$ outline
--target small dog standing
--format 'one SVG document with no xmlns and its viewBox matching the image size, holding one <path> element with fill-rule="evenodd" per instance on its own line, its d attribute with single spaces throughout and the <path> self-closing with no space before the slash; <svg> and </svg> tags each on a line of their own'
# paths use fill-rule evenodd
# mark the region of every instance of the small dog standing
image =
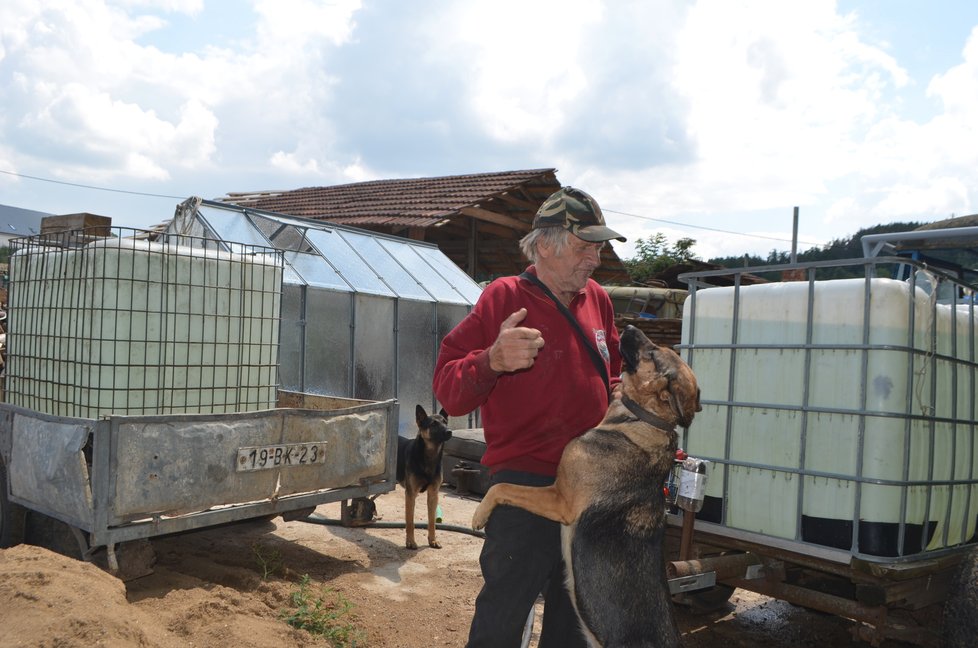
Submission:
<svg viewBox="0 0 978 648">
<path fill-rule="evenodd" d="M 474 513 L 473 528 L 483 528 L 496 505 L 512 505 L 561 523 L 563 555 L 568 569 L 567 586 L 590 647 L 673 648 L 680 643 L 666 580 L 662 543 L 665 527 L 665 503 L 662 486 L 674 463 L 677 440 L 676 425 L 689 426 L 696 412 L 701 410 L 699 389 L 691 369 L 673 350 L 655 345 L 639 329 L 628 325 L 620 338 L 623 367 L 621 400 L 613 400 L 602 423 L 567 444 L 557 469 L 556 481 L 550 487 L 532 487 L 501 483 L 491 487 Z"/>
<path fill-rule="evenodd" d="M 398 437 L 396 480 L 405 490 L 406 547 L 410 549 L 418 549 L 414 536 L 414 525 L 415 503 L 419 493 L 427 492 L 427 517 L 428 545 L 433 548 L 442 548 L 436 539 L 435 530 L 439 492 L 442 481 L 442 459 L 444 443 L 453 435 L 447 424 L 447 414 L 443 408 L 439 413 L 429 416 L 421 405 L 416 405 L 416 420 L 418 427 L 417 437 L 413 439 Z"/>
</svg>

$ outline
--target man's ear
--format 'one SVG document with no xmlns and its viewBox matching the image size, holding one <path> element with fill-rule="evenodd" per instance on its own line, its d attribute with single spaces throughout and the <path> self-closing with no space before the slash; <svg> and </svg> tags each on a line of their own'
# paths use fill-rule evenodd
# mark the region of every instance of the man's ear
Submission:
<svg viewBox="0 0 978 648">
<path fill-rule="evenodd" d="M 553 256 L 553 248 L 548 244 L 542 241 L 537 241 L 536 248 L 536 252 L 538 257 L 543 258 L 549 258 Z"/>
</svg>

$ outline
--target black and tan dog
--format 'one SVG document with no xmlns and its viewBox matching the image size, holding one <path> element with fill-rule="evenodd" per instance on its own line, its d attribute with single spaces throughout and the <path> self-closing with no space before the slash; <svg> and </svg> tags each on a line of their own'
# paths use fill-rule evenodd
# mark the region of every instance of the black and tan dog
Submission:
<svg viewBox="0 0 978 648">
<path fill-rule="evenodd" d="M 419 432 L 414 440 L 399 436 L 398 441 L 396 476 L 397 481 L 405 490 L 406 547 L 410 549 L 418 549 L 414 534 L 414 525 L 415 503 L 419 493 L 427 493 L 427 516 L 428 546 L 435 548 L 440 548 L 435 535 L 439 490 L 442 483 L 442 459 L 444 442 L 451 438 L 452 433 L 448 426 L 446 413 L 443 408 L 440 413 L 429 416 L 421 405 L 416 405 L 416 420 Z"/>
<path fill-rule="evenodd" d="M 540 488 L 498 483 L 490 488 L 474 514 L 473 528 L 483 528 L 495 505 L 514 505 L 562 524 L 563 553 L 568 569 L 567 586 L 591 647 L 677 647 L 679 639 L 666 579 L 662 543 L 665 527 L 663 484 L 674 463 L 677 442 L 676 425 L 688 426 L 700 407 L 699 389 L 693 371 L 673 350 L 655 345 L 638 329 L 629 325 L 622 334 L 620 347 L 623 359 L 622 398 L 612 402 L 602 423 L 565 446 L 554 485 Z"/>
</svg>

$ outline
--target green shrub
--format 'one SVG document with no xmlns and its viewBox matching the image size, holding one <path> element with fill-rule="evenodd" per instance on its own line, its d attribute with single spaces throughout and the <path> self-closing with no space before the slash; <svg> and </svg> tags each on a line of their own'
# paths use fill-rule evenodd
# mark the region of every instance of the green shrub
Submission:
<svg viewBox="0 0 978 648">
<path fill-rule="evenodd" d="M 362 634 L 355 626 L 349 617 L 354 605 L 339 593 L 321 585 L 316 592 L 311 584 L 309 575 L 305 574 L 301 577 L 298 589 L 292 592 L 290 599 L 292 608 L 283 612 L 282 617 L 290 626 L 308 631 L 312 634 L 324 637 L 336 648 L 353 648 L 364 645 Z"/>
</svg>

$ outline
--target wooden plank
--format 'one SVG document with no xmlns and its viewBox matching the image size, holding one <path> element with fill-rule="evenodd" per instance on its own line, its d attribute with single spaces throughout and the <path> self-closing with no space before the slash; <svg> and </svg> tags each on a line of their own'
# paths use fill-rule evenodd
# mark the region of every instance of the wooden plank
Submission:
<svg viewBox="0 0 978 648">
<path fill-rule="evenodd" d="M 524 232 L 529 232 L 531 228 L 531 224 L 513 217 L 478 207 L 470 207 L 462 208 L 459 213 L 479 220 L 501 225 Z"/>
</svg>

